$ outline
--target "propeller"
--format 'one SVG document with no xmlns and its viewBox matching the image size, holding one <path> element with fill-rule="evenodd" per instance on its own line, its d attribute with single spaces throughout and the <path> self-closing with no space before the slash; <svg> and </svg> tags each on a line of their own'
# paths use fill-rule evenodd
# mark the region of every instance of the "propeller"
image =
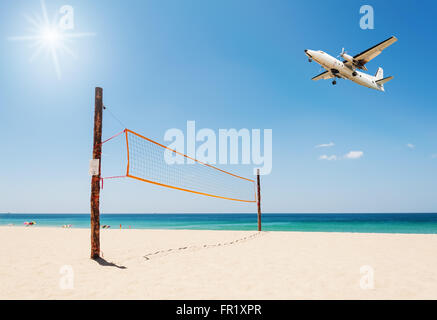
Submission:
<svg viewBox="0 0 437 320">
<path fill-rule="evenodd" d="M 342 52 L 336 57 L 338 58 L 339 57 L 343 57 L 343 55 L 347 53 L 344 48 L 342 48 Z"/>
</svg>

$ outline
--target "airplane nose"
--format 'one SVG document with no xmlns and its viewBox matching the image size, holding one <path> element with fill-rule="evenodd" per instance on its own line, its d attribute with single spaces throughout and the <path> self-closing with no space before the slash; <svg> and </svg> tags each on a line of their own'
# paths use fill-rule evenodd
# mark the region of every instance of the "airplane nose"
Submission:
<svg viewBox="0 0 437 320">
<path fill-rule="evenodd" d="M 304 51 L 306 54 L 308 50 L 306 49 Z"/>
</svg>

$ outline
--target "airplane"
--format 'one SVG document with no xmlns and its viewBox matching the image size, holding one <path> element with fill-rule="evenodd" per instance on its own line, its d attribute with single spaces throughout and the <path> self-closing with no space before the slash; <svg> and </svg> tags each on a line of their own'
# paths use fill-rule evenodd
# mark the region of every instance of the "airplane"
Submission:
<svg viewBox="0 0 437 320">
<path fill-rule="evenodd" d="M 327 70 L 311 79 L 315 81 L 323 79 L 334 79 L 331 84 L 336 85 L 336 79 L 339 78 L 348 79 L 360 85 L 385 92 L 384 84 L 394 78 L 391 76 L 384 78 L 383 74 L 383 70 L 380 66 L 374 76 L 358 71 L 358 69 L 367 71 L 365 64 L 380 54 L 380 53 L 399 39 L 393 36 L 388 39 L 358 54 L 353 57 L 347 54 L 343 48 L 341 53 L 337 57 L 341 57 L 345 59 L 343 62 L 320 50 L 304 50 L 309 62 L 315 61 Z"/>
</svg>

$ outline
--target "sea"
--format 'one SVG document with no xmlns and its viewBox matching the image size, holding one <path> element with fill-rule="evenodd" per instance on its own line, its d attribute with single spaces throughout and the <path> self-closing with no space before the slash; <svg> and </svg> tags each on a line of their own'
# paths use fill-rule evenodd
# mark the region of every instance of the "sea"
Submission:
<svg viewBox="0 0 437 320">
<path fill-rule="evenodd" d="M 264 213 L 262 217 L 262 231 L 333 232 L 378 233 L 437 234 L 437 213 L 389 213 L 331 214 L 327 213 L 319 214 L 286 214 Z M 212 214 L 208 213 L 202 214 L 127 214 L 101 214 L 101 225 L 108 225 L 112 229 L 158 229 L 213 230 L 257 230 L 257 214 Z M 24 223 L 34 221 L 38 227 L 61 227 L 68 224 L 73 228 L 90 228 L 90 214 L 8 214 L 0 214 L 0 226 L 24 226 Z"/>
</svg>

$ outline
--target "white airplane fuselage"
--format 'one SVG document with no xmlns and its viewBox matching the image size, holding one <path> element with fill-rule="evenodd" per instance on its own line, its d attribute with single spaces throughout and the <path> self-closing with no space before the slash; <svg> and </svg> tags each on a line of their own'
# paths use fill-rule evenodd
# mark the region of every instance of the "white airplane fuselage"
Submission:
<svg viewBox="0 0 437 320">
<path fill-rule="evenodd" d="M 305 50 L 306 55 L 311 59 L 315 61 L 327 70 L 331 72 L 336 78 L 343 78 L 348 79 L 360 85 L 373 89 L 384 91 L 384 86 L 376 83 L 378 79 L 374 76 L 361 72 L 357 70 L 353 67 L 346 65 L 341 61 L 330 55 L 322 51 L 310 50 Z"/>
</svg>

